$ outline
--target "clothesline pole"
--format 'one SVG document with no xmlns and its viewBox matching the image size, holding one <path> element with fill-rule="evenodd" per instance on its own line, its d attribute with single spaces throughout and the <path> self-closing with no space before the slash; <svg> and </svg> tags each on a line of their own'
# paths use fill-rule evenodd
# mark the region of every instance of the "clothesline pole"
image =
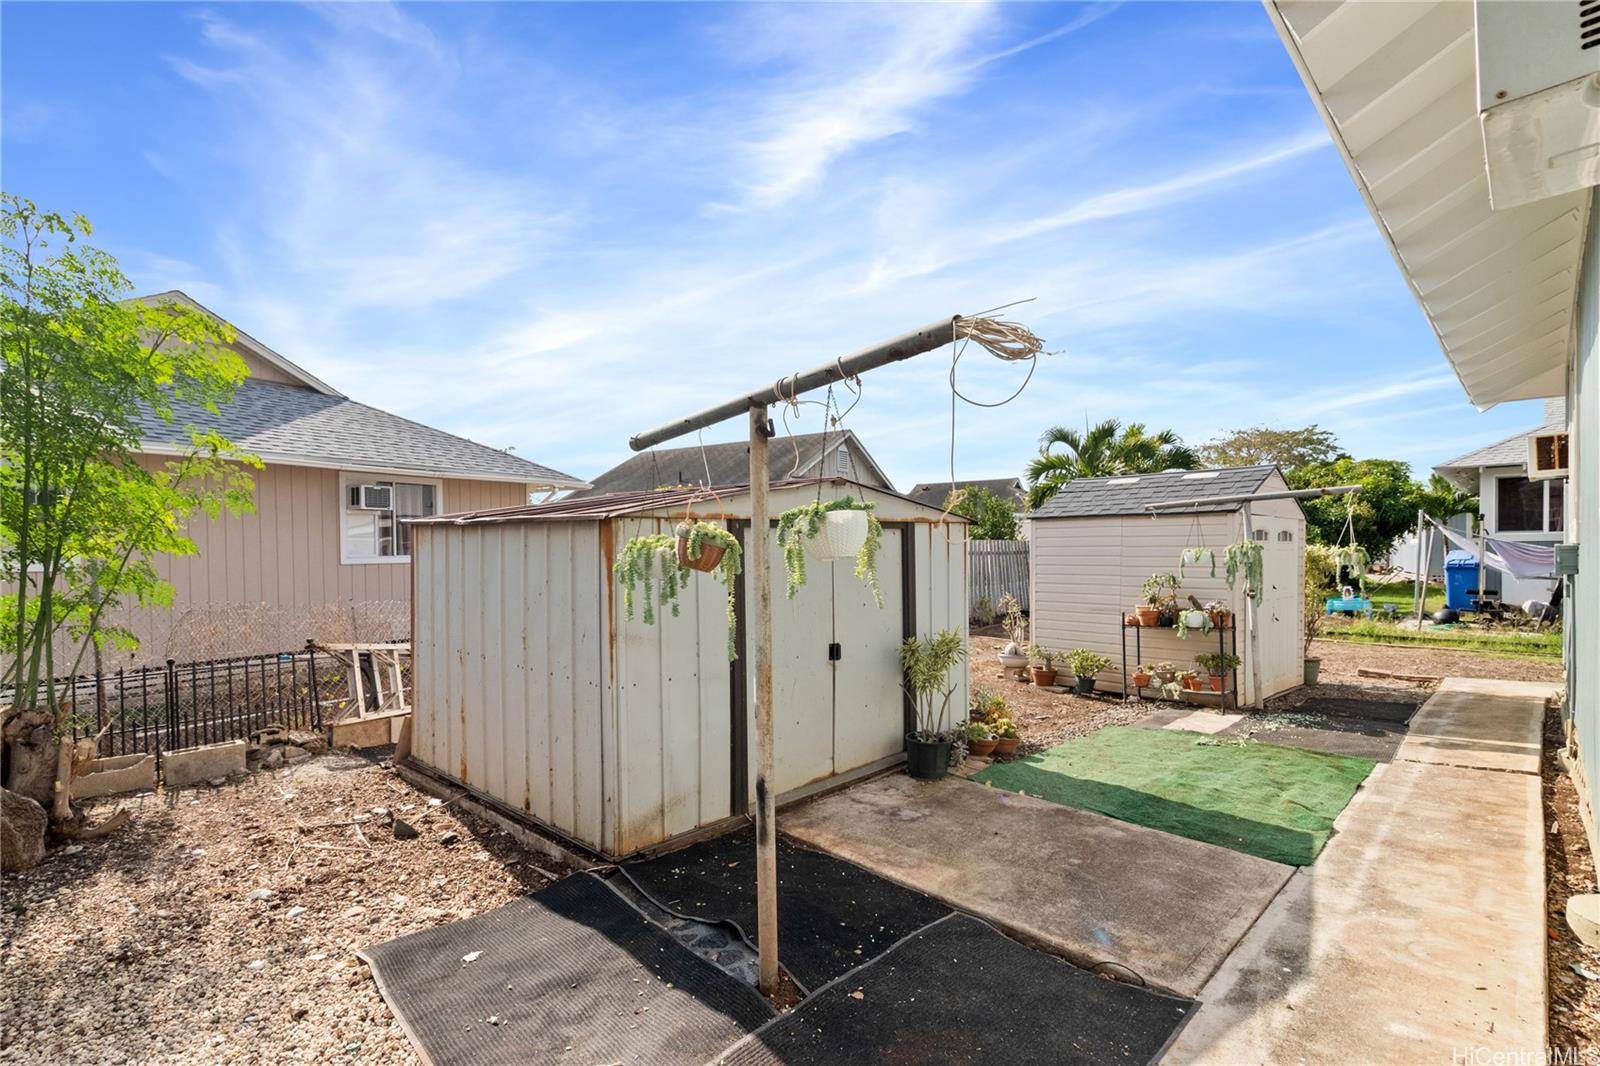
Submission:
<svg viewBox="0 0 1600 1066">
<path fill-rule="evenodd" d="M 1419 508 L 1417 520 L 1417 565 L 1414 575 L 1414 596 L 1416 612 L 1416 622 L 1420 630 L 1427 589 L 1427 575 L 1423 569 L 1426 564 L 1431 570 L 1431 553 L 1425 550 L 1425 512 Z"/>
<path fill-rule="evenodd" d="M 1477 594 L 1477 600 L 1474 606 L 1480 614 L 1485 596 L 1485 562 L 1487 550 L 1486 524 L 1482 514 L 1478 514 L 1477 521 L 1479 540 Z"/>
</svg>

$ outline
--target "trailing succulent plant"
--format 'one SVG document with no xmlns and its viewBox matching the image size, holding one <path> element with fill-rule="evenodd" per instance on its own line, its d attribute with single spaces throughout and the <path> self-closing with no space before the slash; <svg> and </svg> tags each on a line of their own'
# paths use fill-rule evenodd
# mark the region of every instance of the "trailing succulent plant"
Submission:
<svg viewBox="0 0 1600 1066">
<path fill-rule="evenodd" d="M 1334 549 L 1336 570 L 1347 569 L 1354 575 L 1363 595 L 1366 589 L 1366 573 L 1371 561 L 1368 554 L 1358 543 Z"/>
<path fill-rule="evenodd" d="M 613 569 L 623 587 L 625 615 L 630 620 L 634 617 L 636 590 L 643 586 L 642 619 L 647 624 L 654 624 L 656 604 L 669 608 L 673 617 L 679 616 L 678 597 L 692 572 L 677 560 L 677 536 L 663 534 L 652 534 L 633 538 L 622 548 Z M 726 530 L 706 522 L 692 522 L 679 527 L 685 538 L 685 551 L 689 558 L 698 559 L 707 545 L 723 548 L 723 554 L 712 573 L 727 589 L 726 612 L 728 626 L 727 649 L 730 662 L 737 658 L 735 597 L 736 581 L 742 570 L 742 555 L 738 540 Z"/>
<path fill-rule="evenodd" d="M 1179 574 L 1180 578 L 1186 576 L 1186 567 L 1191 566 L 1198 566 L 1204 561 L 1209 561 L 1209 577 L 1216 578 L 1216 561 L 1214 553 L 1209 547 L 1192 547 L 1184 549 L 1180 556 L 1180 567 Z"/>
<path fill-rule="evenodd" d="M 1240 573 L 1244 573 L 1247 593 L 1252 600 L 1259 600 L 1263 590 L 1263 555 L 1261 545 L 1253 541 L 1242 541 L 1229 545 L 1225 551 L 1225 562 L 1226 580 L 1230 589 L 1235 587 Z"/>
<path fill-rule="evenodd" d="M 880 522 L 872 512 L 874 504 L 846 496 L 838 499 L 805 504 L 782 513 L 778 518 L 777 539 L 783 553 L 787 579 L 787 596 L 792 599 L 807 579 L 804 545 L 807 540 L 816 537 L 828 513 L 851 510 L 867 512 L 868 533 L 857 555 L 855 575 L 868 585 L 878 606 L 883 607 L 883 598 L 879 587 L 876 565 L 882 530 Z"/>
</svg>

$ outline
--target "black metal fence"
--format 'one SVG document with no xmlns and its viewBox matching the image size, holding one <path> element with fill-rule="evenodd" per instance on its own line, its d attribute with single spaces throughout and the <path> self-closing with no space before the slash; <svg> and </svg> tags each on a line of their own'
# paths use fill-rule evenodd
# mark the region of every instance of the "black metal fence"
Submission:
<svg viewBox="0 0 1600 1066">
<path fill-rule="evenodd" d="M 246 738 L 271 725 L 303 729 L 319 729 L 326 709 L 341 707 L 348 701 L 348 683 L 343 665 L 332 656 L 308 644 L 301 651 L 180 663 L 169 659 L 165 665 L 57 680 L 72 705 L 73 738 L 100 737 L 100 757 L 137 753 L 157 753 Z"/>
</svg>

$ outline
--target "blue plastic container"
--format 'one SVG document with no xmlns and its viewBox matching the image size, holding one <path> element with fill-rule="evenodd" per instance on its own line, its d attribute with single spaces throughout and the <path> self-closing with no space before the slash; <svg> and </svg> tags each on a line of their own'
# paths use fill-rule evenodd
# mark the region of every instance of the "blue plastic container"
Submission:
<svg viewBox="0 0 1600 1066">
<path fill-rule="evenodd" d="M 1475 596 L 1470 590 L 1478 588 L 1478 561 L 1472 553 L 1461 550 L 1454 550 L 1447 553 L 1444 564 L 1445 578 L 1445 606 L 1457 611 L 1472 610 Z"/>
</svg>

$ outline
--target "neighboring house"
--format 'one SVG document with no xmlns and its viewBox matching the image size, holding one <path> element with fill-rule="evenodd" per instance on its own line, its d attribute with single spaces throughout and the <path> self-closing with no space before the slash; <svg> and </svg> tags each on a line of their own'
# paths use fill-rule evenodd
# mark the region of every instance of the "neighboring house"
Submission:
<svg viewBox="0 0 1600 1066">
<path fill-rule="evenodd" d="M 1600 627 L 1600 194 L 1594 147 L 1594 37 L 1583 5 L 1573 3 L 1293 3 L 1269 0 L 1267 9 L 1404 279 L 1471 403 L 1481 408 L 1515 400 L 1563 397 L 1568 447 L 1556 569 L 1564 575 L 1565 704 L 1562 713 L 1580 805 L 1592 845 L 1597 842 L 1595 810 L 1600 804 L 1600 666 L 1595 653 Z M 1529 493 L 1515 503 L 1524 524 L 1550 526 L 1548 492 Z"/>
<path fill-rule="evenodd" d="M 953 489 L 966 489 L 981 488 L 1002 499 L 1011 499 L 1017 506 L 1019 513 L 1024 509 L 1026 490 L 1020 478 L 1005 478 L 917 484 L 906 494 L 912 499 L 925 504 L 942 508 Z"/>
<path fill-rule="evenodd" d="M 1437 465 L 1434 471 L 1461 488 L 1478 494 L 1487 534 L 1508 540 L 1550 545 L 1562 542 L 1565 525 L 1566 478 L 1529 478 L 1528 473 L 1529 437 L 1566 431 L 1566 403 L 1562 397 L 1545 400 L 1543 424 Z M 1499 588 L 1503 602 L 1520 604 L 1532 599 L 1548 603 L 1556 581 L 1520 578 L 1495 571 L 1484 579 L 1488 588 Z"/>
<path fill-rule="evenodd" d="M 244 360 L 251 374 L 217 416 L 198 406 L 179 404 L 172 423 L 148 418 L 142 460 L 157 465 L 184 451 L 188 425 L 216 430 L 266 464 L 254 473 L 256 513 L 192 522 L 188 532 L 200 549 L 194 556 L 158 558 L 157 571 L 176 587 L 172 608 L 125 609 L 120 620 L 141 638 L 137 653 L 106 657 L 106 667 L 294 649 L 309 639 L 344 642 L 391 640 L 408 636 L 411 587 L 408 518 L 526 504 L 537 497 L 584 486 L 581 480 L 533 462 L 356 402 L 240 330 L 231 346 Z M 187 295 L 175 291 L 145 298 L 149 302 L 180 302 L 205 310 Z"/>
<path fill-rule="evenodd" d="M 643 451 L 592 479 L 587 494 L 662 490 L 704 485 L 745 485 L 749 483 L 749 443 L 735 442 Z M 803 478 L 841 477 L 872 487 L 894 491 L 893 485 L 851 430 L 776 436 L 769 444 L 769 478 L 774 482 Z"/>
</svg>

